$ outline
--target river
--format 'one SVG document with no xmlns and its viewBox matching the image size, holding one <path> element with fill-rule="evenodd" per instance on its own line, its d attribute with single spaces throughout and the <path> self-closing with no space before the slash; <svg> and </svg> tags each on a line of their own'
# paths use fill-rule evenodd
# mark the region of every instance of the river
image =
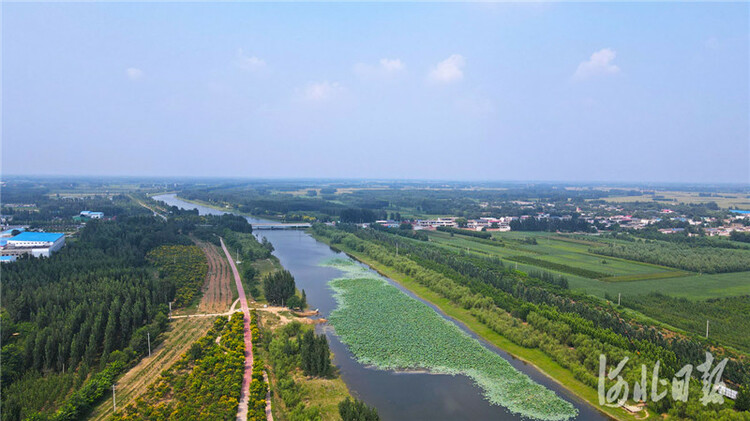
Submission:
<svg viewBox="0 0 750 421">
<path fill-rule="evenodd" d="M 423 373 L 384 371 L 368 367 L 358 363 L 330 326 L 318 326 L 319 331 L 326 334 L 331 348 L 335 355 L 334 364 L 339 368 L 341 376 L 354 396 L 376 407 L 382 420 L 435 420 L 471 421 L 486 420 L 520 420 L 524 418 L 509 412 L 502 407 L 489 404 L 482 396 L 482 390 L 467 377 L 462 375 L 453 376 Z M 343 275 L 338 269 L 320 266 L 321 262 L 335 257 L 350 259 L 344 254 L 336 251 L 300 230 L 269 230 L 255 232 L 256 236 L 265 237 L 275 246 L 274 254 L 285 268 L 293 274 L 298 288 L 305 290 L 309 307 L 319 309 L 323 318 L 327 317 L 337 306 L 328 282 Z M 609 418 L 542 373 L 534 367 L 519 360 L 502 350 L 480 338 L 460 322 L 447 316 L 430 303 L 426 303 L 445 318 L 453 322 L 485 346 L 510 362 L 514 367 L 575 405 L 579 412 L 576 420 L 605 420 Z M 186 209 L 198 209 L 200 214 L 220 214 L 226 212 L 180 200 L 173 194 L 154 196 L 154 199 Z M 410 296 L 425 302 L 393 281 L 388 281 Z M 250 223 L 274 223 L 261 219 L 247 217 Z"/>
</svg>

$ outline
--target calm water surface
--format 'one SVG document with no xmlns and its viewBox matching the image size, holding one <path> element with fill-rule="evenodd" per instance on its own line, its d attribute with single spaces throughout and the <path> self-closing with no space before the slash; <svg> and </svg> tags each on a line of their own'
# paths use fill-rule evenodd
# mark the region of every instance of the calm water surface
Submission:
<svg viewBox="0 0 750 421">
<path fill-rule="evenodd" d="M 469 421 L 486 420 L 520 420 L 525 418 L 510 413 L 500 406 L 491 405 L 483 399 L 481 390 L 468 377 L 378 370 L 358 363 L 330 326 L 318 326 L 319 331 L 326 334 L 335 357 L 334 362 L 353 395 L 376 407 L 382 420 L 465 420 Z M 334 258 L 348 258 L 345 254 L 337 252 L 303 232 L 294 230 L 277 230 L 273 231 L 256 231 L 254 235 L 268 238 L 275 248 L 274 255 L 278 257 L 284 267 L 294 275 L 298 288 L 305 289 L 309 306 L 320 310 L 322 317 L 327 317 L 337 307 L 328 281 L 343 275 L 338 269 L 320 266 L 321 262 Z M 510 362 L 514 367 L 575 405 L 579 412 L 578 420 L 604 420 L 609 419 L 531 366 L 515 359 L 507 353 L 479 338 L 459 322 L 447 316 L 434 306 L 427 303 L 445 318 L 453 322 L 484 345 Z M 225 212 L 186 202 L 172 194 L 153 197 L 168 204 L 188 209 L 198 209 L 201 214 L 219 214 Z M 393 281 L 388 281 L 415 299 L 420 299 Z M 271 222 L 248 217 L 250 223 Z"/>
</svg>

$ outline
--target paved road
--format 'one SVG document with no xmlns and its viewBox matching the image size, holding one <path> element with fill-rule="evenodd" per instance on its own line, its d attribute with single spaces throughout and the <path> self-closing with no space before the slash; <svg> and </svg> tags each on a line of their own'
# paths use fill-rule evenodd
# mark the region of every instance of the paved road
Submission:
<svg viewBox="0 0 750 421">
<path fill-rule="evenodd" d="M 251 331 L 250 326 L 250 315 L 246 297 L 239 273 L 233 259 L 225 245 L 222 238 L 220 239 L 221 245 L 230 264 L 234 277 L 239 297 L 241 309 L 244 316 L 244 330 L 245 352 L 245 367 L 240 400 L 236 419 L 240 421 L 246 421 L 248 412 L 249 387 L 252 377 L 253 356 Z"/>
</svg>

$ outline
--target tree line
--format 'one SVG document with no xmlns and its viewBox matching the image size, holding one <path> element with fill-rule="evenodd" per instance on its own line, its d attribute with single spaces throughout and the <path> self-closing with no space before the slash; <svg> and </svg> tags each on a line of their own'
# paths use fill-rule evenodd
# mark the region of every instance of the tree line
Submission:
<svg viewBox="0 0 750 421">
<path fill-rule="evenodd" d="M 707 273 L 720 273 L 750 271 L 750 250 L 736 250 L 712 247 L 685 247 L 678 244 L 651 240 L 626 243 L 624 242 L 611 243 L 607 246 L 590 248 L 589 251 L 596 254 L 661 265 L 694 272 Z"/>
<path fill-rule="evenodd" d="M 540 231 L 563 232 L 588 232 L 595 231 L 594 227 L 583 219 L 574 216 L 569 219 L 555 218 L 542 218 L 534 217 L 512 220 L 509 225 L 512 231 Z"/>
<path fill-rule="evenodd" d="M 597 388 L 598 354 L 605 353 L 610 361 L 619 361 L 626 356 L 630 358 L 633 367 L 640 367 L 641 363 L 651 366 L 658 360 L 665 376 L 670 377 L 686 363 L 694 364 L 703 359 L 706 350 L 711 350 L 717 358 L 730 357 L 723 377 L 735 384 L 750 384 L 750 369 L 737 354 L 711 341 L 706 342 L 697 338 L 665 335 L 659 327 L 649 326 L 622 316 L 617 309 L 594 298 L 562 289 L 553 289 L 543 283 L 530 283 L 517 274 L 487 258 L 445 250 L 437 250 L 429 244 L 399 239 L 386 233 L 363 229 L 347 232 L 317 224 L 313 229 L 317 236 L 326 238 L 349 251 L 363 254 L 406 275 L 460 306 L 469 310 L 481 322 L 521 346 L 539 349 L 573 373 L 576 379 L 593 388 Z M 697 418 L 715 416 L 716 411 L 726 412 L 721 408 L 695 407 L 694 403 L 664 400 L 654 410 L 662 413 L 679 414 L 686 411 Z M 625 374 L 627 381 L 631 384 L 640 378 L 639 368 Z M 401 252 L 396 256 L 394 245 L 397 241 Z M 729 420 L 738 413 L 729 410 Z"/>
</svg>

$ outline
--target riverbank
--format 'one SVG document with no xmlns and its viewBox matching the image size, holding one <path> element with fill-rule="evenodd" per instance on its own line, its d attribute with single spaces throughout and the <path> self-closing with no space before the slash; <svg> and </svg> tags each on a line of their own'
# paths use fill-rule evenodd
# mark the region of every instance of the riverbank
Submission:
<svg viewBox="0 0 750 421">
<path fill-rule="evenodd" d="M 338 406 L 341 401 L 353 397 L 337 370 L 328 377 L 311 377 L 305 376 L 298 366 L 290 367 L 288 361 L 279 361 L 274 359 L 274 354 L 269 350 L 282 344 L 285 338 L 289 339 L 285 327 L 289 324 L 289 319 L 282 318 L 277 314 L 265 311 L 258 311 L 261 335 L 268 335 L 258 349 L 262 358 L 266 364 L 270 385 L 273 392 L 271 396 L 274 421 L 289 421 L 291 412 L 302 412 L 311 416 L 317 413 L 322 421 L 331 421 L 340 420 Z M 311 325 L 300 325 L 298 335 L 315 328 Z M 272 345 L 275 340 L 276 344 Z"/>
<path fill-rule="evenodd" d="M 232 214 L 242 216 L 253 219 L 273 221 L 276 222 L 284 222 L 284 219 L 277 216 L 262 215 L 262 216 L 252 214 L 239 211 L 240 210 L 232 206 L 228 207 L 224 207 L 208 202 L 193 199 L 189 199 L 179 196 L 177 196 L 178 192 L 160 192 L 149 196 L 153 199 L 156 196 L 168 194 L 174 194 L 176 198 L 182 201 L 193 204 Z M 227 205 L 231 205 L 228 202 Z"/>
<path fill-rule="evenodd" d="M 597 392 L 575 378 L 573 373 L 561 366 L 540 350 L 521 347 L 483 324 L 467 310 L 455 305 L 445 298 L 418 283 L 406 275 L 394 269 L 384 265 L 342 244 L 333 245 L 327 238 L 310 233 L 315 239 L 343 252 L 355 259 L 367 265 L 382 275 L 395 281 L 419 297 L 433 304 L 447 315 L 462 323 L 484 340 L 511 354 L 512 356 L 533 366 L 548 377 L 564 387 L 602 413 L 614 419 L 625 421 L 640 420 L 645 418 L 639 418 L 619 408 L 603 408 L 599 406 Z"/>
</svg>

